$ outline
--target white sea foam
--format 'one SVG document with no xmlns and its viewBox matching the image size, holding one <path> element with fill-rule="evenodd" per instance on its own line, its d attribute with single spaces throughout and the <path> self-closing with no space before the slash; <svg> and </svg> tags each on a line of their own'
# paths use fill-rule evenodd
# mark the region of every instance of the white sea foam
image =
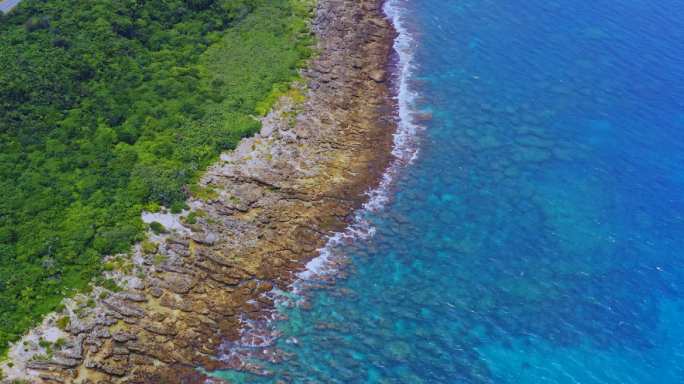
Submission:
<svg viewBox="0 0 684 384">
<path fill-rule="evenodd" d="M 301 278 L 307 280 L 317 276 L 323 276 L 335 271 L 335 266 L 338 264 L 334 262 L 334 255 L 333 250 L 337 245 L 360 239 L 365 239 L 371 237 L 375 232 L 375 228 L 366 220 L 361 217 L 357 214 L 354 218 L 352 224 L 347 227 L 343 232 L 336 233 L 328 239 L 325 247 L 318 249 L 320 255 L 307 263 L 304 270 L 297 275 Z"/>
<path fill-rule="evenodd" d="M 387 170 L 382 176 L 378 185 L 364 193 L 370 198 L 363 206 L 363 210 L 355 215 L 353 222 L 346 230 L 330 237 L 324 248 L 318 249 L 320 255 L 307 263 L 304 271 L 297 274 L 300 278 L 307 280 L 331 273 L 336 270 L 335 256 L 333 250 L 339 244 L 354 240 L 365 239 L 374 235 L 375 229 L 372 224 L 362 217 L 364 213 L 376 212 L 384 208 L 389 200 L 389 191 L 398 172 L 405 166 L 414 162 L 418 156 L 417 135 L 424 128 L 414 122 L 417 111 L 412 107 L 418 95 L 409 88 L 414 69 L 413 54 L 415 42 L 414 37 L 405 25 L 404 18 L 404 9 L 401 4 L 403 0 L 389 0 L 382 6 L 386 16 L 393 24 L 398 34 L 394 42 L 394 48 L 400 58 L 397 64 L 396 97 L 397 113 L 396 120 L 397 128 L 393 138 L 393 147 L 392 154 L 394 158 Z"/>
<path fill-rule="evenodd" d="M 399 57 L 398 68 L 397 94 L 395 98 L 398 107 L 397 128 L 393 138 L 393 147 L 392 154 L 395 158 L 381 179 L 377 187 L 365 193 L 371 197 L 364 207 L 366 211 L 373 212 L 381 209 L 388 203 L 388 192 L 397 173 L 402 168 L 414 161 L 418 154 L 417 141 L 417 133 L 424 128 L 413 122 L 417 111 L 412 107 L 418 95 L 409 88 L 415 66 L 413 60 L 413 54 L 415 43 L 413 34 L 406 28 L 404 20 L 404 9 L 401 4 L 403 0 L 389 0 L 384 4 L 383 9 L 388 19 L 392 21 L 398 35 L 394 42 L 394 48 Z"/>
</svg>

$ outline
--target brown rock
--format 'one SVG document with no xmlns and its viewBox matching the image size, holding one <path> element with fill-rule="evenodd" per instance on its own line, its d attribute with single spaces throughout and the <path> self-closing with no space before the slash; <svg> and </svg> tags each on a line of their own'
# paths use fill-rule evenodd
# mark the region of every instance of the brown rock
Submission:
<svg viewBox="0 0 684 384">
<path fill-rule="evenodd" d="M 146 313 L 144 309 L 139 306 L 135 304 L 125 302 L 119 299 L 113 298 L 108 298 L 102 301 L 106 305 L 111 309 L 125 316 L 140 318 L 144 317 Z"/>
<path fill-rule="evenodd" d="M 191 289 L 197 284 L 197 280 L 193 278 L 179 275 L 173 275 L 165 282 L 165 286 L 170 290 L 175 293 L 181 294 L 186 293 Z"/>
<path fill-rule="evenodd" d="M 114 340 L 115 340 L 122 343 L 132 340 L 136 340 L 137 336 L 129 332 L 119 330 L 114 332 L 112 336 Z"/>
<path fill-rule="evenodd" d="M 374 71 L 370 71 L 368 75 L 370 79 L 371 79 L 378 83 L 382 83 L 388 80 L 390 73 L 384 70 L 372 70 Z"/>
<path fill-rule="evenodd" d="M 160 288 L 158 287 L 153 287 L 151 288 L 150 288 L 149 292 L 153 297 L 158 298 L 165 292 Z"/>
<path fill-rule="evenodd" d="M 101 370 L 109 374 L 120 376 L 124 375 L 126 372 L 125 366 L 108 364 L 104 364 L 100 366 Z"/>
</svg>

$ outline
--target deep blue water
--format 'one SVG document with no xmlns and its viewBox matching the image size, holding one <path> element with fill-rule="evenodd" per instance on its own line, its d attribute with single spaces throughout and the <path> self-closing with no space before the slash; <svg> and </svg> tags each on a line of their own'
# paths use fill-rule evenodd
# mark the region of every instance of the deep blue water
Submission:
<svg viewBox="0 0 684 384">
<path fill-rule="evenodd" d="M 338 282 L 334 291 L 313 291 L 313 311 L 286 309 L 291 321 L 278 325 L 288 334 L 278 345 L 299 355 L 275 368 L 283 370 L 273 379 L 302 383 L 684 383 L 684 169 L 684 3 L 679 1 L 613 0 L 409 0 L 403 3 L 408 24 L 415 33 L 419 108 L 434 114 L 421 138 L 419 156 L 398 178 L 394 201 L 382 211 L 368 217 L 379 230 L 373 239 L 344 249 L 354 261 L 349 279 Z M 259 378 L 238 375 L 235 382 L 262 382 Z M 290 335 L 299 339 L 299 347 L 284 342 Z"/>
</svg>

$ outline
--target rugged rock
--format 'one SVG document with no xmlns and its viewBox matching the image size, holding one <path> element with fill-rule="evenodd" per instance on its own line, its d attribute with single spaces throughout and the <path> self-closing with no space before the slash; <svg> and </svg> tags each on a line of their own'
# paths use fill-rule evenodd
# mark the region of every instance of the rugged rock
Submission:
<svg viewBox="0 0 684 384">
<path fill-rule="evenodd" d="M 146 312 L 143 308 L 137 305 L 132 303 L 128 303 L 122 300 L 113 297 L 106 299 L 102 302 L 112 310 L 126 316 L 141 318 L 145 316 Z"/>
<path fill-rule="evenodd" d="M 369 72 L 368 76 L 373 80 L 379 83 L 382 83 L 388 80 L 390 73 L 384 70 L 374 70 Z"/>
<path fill-rule="evenodd" d="M 159 287 L 151 287 L 149 291 L 150 295 L 151 295 L 156 298 L 159 298 L 164 292 L 164 290 Z"/>
<path fill-rule="evenodd" d="M 106 364 L 100 365 L 100 369 L 105 372 L 114 375 L 121 376 L 125 374 L 126 370 L 124 366 L 118 365 Z"/>
<path fill-rule="evenodd" d="M 114 332 L 112 336 L 115 341 L 123 343 L 132 340 L 136 340 L 137 336 L 131 333 L 124 331 L 119 331 L 121 330 Z"/>
<path fill-rule="evenodd" d="M 101 327 L 98 327 L 92 331 L 90 335 L 91 337 L 100 338 L 107 338 L 111 337 L 111 335 L 109 329 Z"/>
<path fill-rule="evenodd" d="M 62 368 L 68 367 L 69 368 L 77 366 L 79 364 L 78 360 L 65 358 L 55 356 L 55 357 L 50 360 L 44 360 L 38 359 L 30 361 L 26 365 L 28 368 L 40 370 L 50 370 L 55 367 Z"/>
</svg>

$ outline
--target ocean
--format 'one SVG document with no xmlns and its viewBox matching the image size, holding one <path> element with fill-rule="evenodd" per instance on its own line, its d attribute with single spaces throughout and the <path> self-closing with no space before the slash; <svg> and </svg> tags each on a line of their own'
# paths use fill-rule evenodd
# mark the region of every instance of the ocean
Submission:
<svg viewBox="0 0 684 384">
<path fill-rule="evenodd" d="M 305 287 L 313 309 L 280 307 L 290 320 L 274 324 L 283 334 L 276 347 L 293 354 L 284 363 L 265 366 L 276 371 L 275 377 L 265 378 L 237 372 L 215 372 L 234 383 L 543 383 L 554 384 L 657 383 L 684 383 L 684 84 L 684 3 L 675 1 L 615 0 L 390 0 L 384 7 L 402 33 L 398 41 L 399 72 L 396 77 L 399 106 L 398 160 L 362 217 L 375 234 L 366 240 L 345 241 L 336 249 L 352 261 L 334 286 Z"/>
</svg>

